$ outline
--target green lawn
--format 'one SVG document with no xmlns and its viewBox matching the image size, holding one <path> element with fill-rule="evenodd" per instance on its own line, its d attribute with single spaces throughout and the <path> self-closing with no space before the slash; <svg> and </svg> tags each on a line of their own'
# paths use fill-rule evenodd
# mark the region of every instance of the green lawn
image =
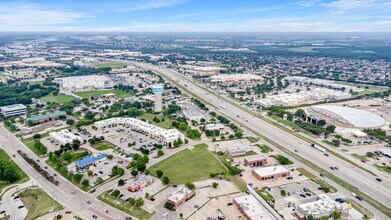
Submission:
<svg viewBox="0 0 391 220">
<path fill-rule="evenodd" d="M 19 194 L 23 203 L 26 207 L 28 209 L 28 213 L 26 219 L 28 220 L 37 218 L 53 211 L 54 210 L 59 210 L 63 209 L 63 207 L 50 197 L 43 191 L 40 189 L 34 189 L 30 188 L 32 189 L 27 189 L 23 191 Z"/>
<path fill-rule="evenodd" d="M 359 159 L 364 161 L 368 161 L 367 157 L 363 155 L 359 155 L 355 153 L 351 154 L 351 155 Z"/>
<path fill-rule="evenodd" d="M 102 141 L 102 142 L 97 143 L 92 146 L 97 150 L 101 151 L 109 149 L 112 149 L 116 147 L 115 145 L 111 143 L 106 141 Z"/>
<path fill-rule="evenodd" d="M 0 152 L 0 160 L 3 161 L 10 161 L 12 166 L 14 167 L 19 177 L 19 179 L 16 183 L 20 184 L 21 183 L 26 182 L 30 179 L 29 178 L 20 168 L 8 155 L 5 151 L 1 149 Z M 11 185 L 10 183 L 6 182 L 0 181 L 0 190 L 3 188 L 8 186 Z"/>
<path fill-rule="evenodd" d="M 37 156 L 39 156 L 43 155 L 42 152 L 41 152 L 37 149 L 34 147 L 35 142 L 37 141 L 34 140 L 32 140 L 24 144 L 28 147 L 28 148 L 34 152 Z"/>
<path fill-rule="evenodd" d="M 163 122 L 161 121 L 164 117 L 162 115 L 158 115 L 150 113 L 145 113 L 145 112 L 137 118 L 142 119 L 144 119 L 151 122 L 156 125 L 163 128 L 167 128 L 171 126 L 173 120 L 165 118 Z M 156 123 L 152 121 L 154 117 L 158 118 L 160 121 L 159 123 Z"/>
<path fill-rule="evenodd" d="M 258 141 L 258 139 L 254 137 L 249 136 L 249 137 L 246 138 L 252 143 L 254 143 Z"/>
<path fill-rule="evenodd" d="M 226 170 L 224 166 L 216 160 L 208 150 L 206 144 L 202 144 L 194 146 L 193 150 L 185 149 L 158 163 L 148 169 L 151 175 L 156 176 L 156 170 L 162 170 L 165 176 L 169 177 L 171 183 L 175 184 L 179 184 L 184 183 L 190 181 L 195 181 L 208 178 L 210 173 L 214 173 L 221 172 Z"/>
<path fill-rule="evenodd" d="M 99 96 L 105 94 L 112 93 L 116 94 L 119 98 L 125 98 L 133 96 L 134 94 L 123 92 L 125 91 L 114 89 L 110 89 L 112 90 L 97 90 L 87 91 L 79 92 L 75 92 L 75 94 L 83 98 L 87 98 L 88 99 L 92 96 Z"/>
<path fill-rule="evenodd" d="M 96 66 L 99 68 L 104 68 L 109 67 L 113 69 L 117 69 L 125 67 L 126 65 L 125 63 L 117 62 L 106 62 L 108 63 L 103 63 Z"/>
<path fill-rule="evenodd" d="M 261 147 L 262 153 L 269 153 L 267 152 L 272 151 L 267 145 L 263 144 L 264 145 L 257 144 L 257 145 L 260 149 Z"/>
<path fill-rule="evenodd" d="M 58 103 L 59 104 L 68 103 L 75 99 L 75 97 L 68 95 L 59 95 L 55 96 L 53 95 L 49 95 L 44 97 L 43 96 L 43 100 L 46 102 Z"/>
<path fill-rule="evenodd" d="M 149 212 L 139 207 L 139 208 L 130 205 L 130 203 L 126 202 L 125 201 L 121 199 L 117 199 L 110 195 L 110 191 L 106 191 L 98 196 L 97 198 L 101 201 L 109 205 L 126 213 L 132 216 L 142 220 L 151 218 L 154 215 L 154 211 L 153 213 L 149 213 Z"/>
</svg>

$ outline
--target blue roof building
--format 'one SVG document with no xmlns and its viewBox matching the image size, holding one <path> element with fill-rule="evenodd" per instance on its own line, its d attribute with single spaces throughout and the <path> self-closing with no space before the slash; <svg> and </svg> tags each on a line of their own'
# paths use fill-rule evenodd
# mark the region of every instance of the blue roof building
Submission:
<svg viewBox="0 0 391 220">
<path fill-rule="evenodd" d="M 97 154 L 95 155 L 88 155 L 82 159 L 76 162 L 75 163 L 78 169 L 83 169 L 87 168 L 95 163 L 99 162 L 107 158 L 108 157 L 104 154 Z"/>
</svg>

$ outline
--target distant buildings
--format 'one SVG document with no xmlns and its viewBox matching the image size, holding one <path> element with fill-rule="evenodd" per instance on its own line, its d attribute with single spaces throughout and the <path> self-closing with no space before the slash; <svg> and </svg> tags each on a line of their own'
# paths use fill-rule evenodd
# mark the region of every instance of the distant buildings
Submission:
<svg viewBox="0 0 391 220">
<path fill-rule="evenodd" d="M 259 166 L 263 165 L 267 163 L 267 161 L 265 157 L 260 155 L 256 155 L 256 156 L 247 157 L 244 159 L 244 163 L 249 166 L 251 167 L 255 166 Z"/>
<path fill-rule="evenodd" d="M 134 192 L 140 190 L 140 189 L 149 185 L 152 184 L 153 180 L 152 178 L 146 175 L 141 175 L 143 176 L 138 177 L 131 182 L 128 187 L 128 190 Z"/>
<path fill-rule="evenodd" d="M 77 140 L 81 142 L 83 141 L 82 138 L 72 133 L 68 130 L 65 129 L 57 132 L 53 132 L 49 133 L 49 137 L 53 140 L 60 144 L 60 145 L 71 144 L 73 141 Z"/>
<path fill-rule="evenodd" d="M 329 216 L 335 211 L 342 211 L 342 206 L 337 202 L 333 200 L 326 195 L 324 194 L 320 194 L 317 201 L 307 203 L 298 205 L 296 207 L 295 214 L 301 219 L 307 219 L 309 215 L 314 217 L 314 219 L 319 219 L 324 216 L 328 217 Z"/>
<path fill-rule="evenodd" d="M 246 195 L 246 196 L 237 197 L 233 199 L 233 202 L 238 208 L 245 216 L 248 220 L 273 220 L 275 219 L 270 213 L 254 196 L 250 195 Z"/>
<path fill-rule="evenodd" d="M 162 84 L 157 84 L 152 87 L 152 90 L 155 96 L 154 95 L 155 101 L 155 112 L 161 112 L 163 107 L 163 100 L 162 95 L 164 91 L 164 85 Z"/>
<path fill-rule="evenodd" d="M 1 114 L 6 118 L 17 116 L 24 115 L 27 113 L 27 107 L 25 105 L 21 104 L 13 104 L 15 105 L 11 105 L 0 107 Z"/>
<path fill-rule="evenodd" d="M 218 74 L 220 75 L 215 75 L 210 77 L 208 80 L 210 82 L 225 82 L 229 83 L 232 82 L 251 81 L 259 81 L 263 80 L 263 77 L 259 75 L 251 74 Z"/>
<path fill-rule="evenodd" d="M 176 209 L 177 208 L 188 200 L 192 198 L 195 194 L 195 192 L 187 188 L 183 187 L 181 187 L 181 188 L 171 194 L 170 196 L 167 200 L 167 202 L 173 205 L 174 209 Z"/>
<path fill-rule="evenodd" d="M 229 155 L 234 156 L 243 155 L 253 151 L 251 146 L 249 145 L 237 145 L 239 146 L 234 146 L 228 147 L 227 146 L 226 151 Z"/>
<path fill-rule="evenodd" d="M 94 125 L 99 128 L 102 129 L 119 126 L 125 127 L 141 133 L 152 138 L 162 142 L 162 146 L 163 145 L 167 147 L 172 147 L 174 142 L 180 139 L 184 142 L 185 136 L 176 129 L 164 129 L 149 123 L 133 118 L 111 118 L 101 121 L 95 122 Z"/>
<path fill-rule="evenodd" d="M 252 174 L 259 180 L 261 181 L 265 180 L 282 178 L 287 177 L 290 175 L 290 171 L 284 167 L 282 166 L 270 166 L 268 167 L 264 167 L 252 170 Z"/>
</svg>

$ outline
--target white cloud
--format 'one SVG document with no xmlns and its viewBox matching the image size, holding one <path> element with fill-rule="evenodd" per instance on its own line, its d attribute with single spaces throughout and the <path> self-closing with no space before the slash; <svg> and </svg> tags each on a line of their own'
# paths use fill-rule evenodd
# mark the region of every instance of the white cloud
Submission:
<svg viewBox="0 0 391 220">
<path fill-rule="evenodd" d="M 162 8 L 170 7 L 176 5 L 181 4 L 185 2 L 184 0 L 149 0 L 145 1 L 139 1 L 123 5 L 122 6 L 120 9 L 122 11 L 133 11 L 148 10 Z"/>
<path fill-rule="evenodd" d="M 0 10 L 0 31 L 20 31 L 27 30 L 39 29 L 43 26 L 65 24 L 70 23 L 74 23 L 84 18 L 91 17 L 85 13 L 62 10 L 52 9 L 48 9 L 40 7 L 39 5 L 22 1 L 17 2 L 9 3 L 2 3 Z"/>
</svg>

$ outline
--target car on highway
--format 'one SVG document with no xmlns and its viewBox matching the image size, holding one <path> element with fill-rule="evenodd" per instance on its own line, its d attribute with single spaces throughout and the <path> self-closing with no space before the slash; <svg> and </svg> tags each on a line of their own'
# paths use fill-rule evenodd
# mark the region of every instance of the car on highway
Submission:
<svg viewBox="0 0 391 220">
<path fill-rule="evenodd" d="M 15 154 L 11 155 L 15 158 L 16 157 Z"/>
<path fill-rule="evenodd" d="M 230 206 L 234 204 L 232 202 L 228 202 L 227 205 L 228 206 Z"/>
<path fill-rule="evenodd" d="M 361 160 L 362 163 L 366 163 L 365 160 Z"/>
<path fill-rule="evenodd" d="M 299 151 L 295 149 L 294 151 L 297 152 Z"/>
<path fill-rule="evenodd" d="M 375 179 L 379 182 L 382 182 L 382 179 L 378 178 Z"/>
<path fill-rule="evenodd" d="M 71 214 L 73 212 L 69 211 L 66 211 L 65 214 Z"/>
<path fill-rule="evenodd" d="M 320 176 L 323 177 L 324 177 L 324 174 L 321 173 Z"/>
<path fill-rule="evenodd" d="M 25 207 L 24 205 L 20 205 L 19 207 L 18 205 L 18 209 L 21 209 Z"/>
<path fill-rule="evenodd" d="M 95 219 L 99 218 L 95 215 L 93 215 L 91 216 Z"/>
<path fill-rule="evenodd" d="M 93 203 L 91 201 L 87 201 L 87 204 L 91 205 L 89 204 Z"/>
<path fill-rule="evenodd" d="M 324 154 L 325 156 L 329 156 L 329 154 L 325 153 Z"/>
<path fill-rule="evenodd" d="M 0 214 L 5 214 L 6 212 L 7 211 L 4 210 L 0 211 Z"/>
<path fill-rule="evenodd" d="M 13 198 L 15 199 L 19 199 L 21 197 L 18 195 Z"/>
<path fill-rule="evenodd" d="M 94 189 L 90 190 L 90 192 L 91 194 L 95 192 L 96 190 L 97 189 Z"/>
<path fill-rule="evenodd" d="M 359 201 L 363 201 L 363 198 L 359 196 L 356 196 L 356 197 Z"/>
<path fill-rule="evenodd" d="M 331 171 L 332 170 L 336 169 L 334 167 L 330 167 Z"/>
</svg>

